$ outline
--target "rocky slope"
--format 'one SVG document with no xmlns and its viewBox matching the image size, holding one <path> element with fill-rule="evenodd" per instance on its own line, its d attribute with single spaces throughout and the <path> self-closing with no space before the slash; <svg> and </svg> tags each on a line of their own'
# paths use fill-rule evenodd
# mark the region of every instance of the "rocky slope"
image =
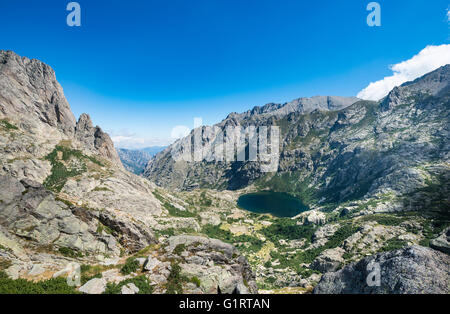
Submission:
<svg viewBox="0 0 450 314">
<path fill-rule="evenodd" d="M 39 61 L 21 57 L 12 52 L 0 51 L 0 291 L 7 292 L 16 285 L 11 279 L 23 278 L 38 281 L 70 275 L 81 265 L 81 281 L 73 292 L 97 293 L 106 291 L 111 293 L 136 292 L 206 293 L 217 292 L 216 288 L 256 292 L 253 276 L 244 258 L 229 245 L 204 238 L 197 239 L 205 250 L 198 251 L 188 243 L 176 249 L 181 255 L 171 254 L 167 247 L 174 241 L 182 241 L 164 230 L 198 228 L 196 221 L 185 215 L 174 216 L 174 210 L 155 196 L 156 190 L 154 184 L 123 169 L 110 137 L 98 127 L 94 127 L 88 115 L 84 114 L 76 121 L 51 68 Z M 150 255 L 158 259 L 160 267 L 151 268 L 144 262 Z M 217 272 L 205 273 L 203 265 L 217 265 Z M 166 193 L 173 202 L 176 198 Z M 222 253 L 217 247 L 226 248 Z"/>
<path fill-rule="evenodd" d="M 365 258 L 359 262 L 347 266 L 341 270 L 333 273 L 326 273 L 313 292 L 317 294 L 353 294 L 357 293 L 374 294 L 444 294 L 448 293 L 450 281 L 450 259 L 447 255 L 431 249 L 418 246 L 411 247 Z M 372 286 L 367 285 L 367 279 L 372 270 L 372 266 L 378 263 L 380 272 L 380 283 Z"/>
</svg>

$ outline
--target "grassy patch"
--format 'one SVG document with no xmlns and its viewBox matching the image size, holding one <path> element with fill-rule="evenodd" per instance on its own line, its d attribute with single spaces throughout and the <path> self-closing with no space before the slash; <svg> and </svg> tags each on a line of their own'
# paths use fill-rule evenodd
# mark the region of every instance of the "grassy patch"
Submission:
<svg viewBox="0 0 450 314">
<path fill-rule="evenodd" d="M 45 187 L 55 192 L 60 192 L 66 183 L 68 178 L 77 176 L 87 171 L 86 161 L 89 161 L 100 166 L 104 165 L 99 161 L 96 158 L 84 155 L 81 151 L 72 149 L 61 145 L 57 145 L 51 153 L 44 158 L 50 162 L 52 166 L 51 174 L 45 179 L 44 184 Z M 80 164 L 76 167 L 67 167 L 64 163 L 71 159 L 77 159 Z"/>
<path fill-rule="evenodd" d="M 261 230 L 262 234 L 272 242 L 276 243 L 280 240 L 290 240 L 305 239 L 310 242 L 313 235 L 316 229 L 313 225 L 297 225 L 297 221 L 287 218 L 281 218 L 276 220 L 273 224 Z"/>
<path fill-rule="evenodd" d="M 18 126 L 17 128 L 16 126 L 11 124 L 8 120 L 4 119 L 3 119 L 1 120 L 0 121 L 0 127 L 1 127 L 9 131 L 14 130 L 18 130 Z"/>
<path fill-rule="evenodd" d="M 9 278 L 4 272 L 0 272 L 0 294 L 78 294 L 79 292 L 73 287 L 67 285 L 66 279 L 62 278 L 54 278 L 47 280 L 39 282 L 34 282 L 28 281 L 24 279 L 20 279 L 14 280 Z"/>
<path fill-rule="evenodd" d="M 136 277 L 125 280 L 117 284 L 113 283 L 108 283 L 105 291 L 104 294 L 121 294 L 122 287 L 123 287 L 129 284 L 134 284 L 139 290 L 138 294 L 152 294 L 154 289 L 153 288 L 150 284 L 149 280 L 146 276 L 142 275 Z"/>
<path fill-rule="evenodd" d="M 194 284 L 198 287 L 202 286 L 201 285 L 201 282 L 199 278 L 195 276 L 191 278 L 190 281 L 190 282 Z"/>
<path fill-rule="evenodd" d="M 168 211 L 170 216 L 187 218 L 192 217 L 197 217 L 197 213 L 193 213 L 187 210 L 181 210 L 179 209 L 167 202 L 166 201 L 163 205 Z"/>
<path fill-rule="evenodd" d="M 407 242 L 403 240 L 401 240 L 397 238 L 393 238 L 393 239 L 388 240 L 385 244 L 381 249 L 380 251 L 382 252 L 386 252 L 400 249 L 407 246 Z"/>
<path fill-rule="evenodd" d="M 185 250 L 186 248 L 185 244 L 180 244 L 178 245 L 174 248 L 173 253 L 177 255 L 181 255 Z"/>
<path fill-rule="evenodd" d="M 135 258 L 131 257 L 133 258 L 128 258 L 123 266 L 120 271 L 123 275 L 128 275 L 132 273 L 134 273 L 139 269 L 140 265 L 136 258 Z"/>
<path fill-rule="evenodd" d="M 58 249 L 59 253 L 67 257 L 74 258 L 82 258 L 83 256 L 84 255 L 80 252 L 78 252 L 78 251 L 68 247 L 62 247 Z"/>
</svg>

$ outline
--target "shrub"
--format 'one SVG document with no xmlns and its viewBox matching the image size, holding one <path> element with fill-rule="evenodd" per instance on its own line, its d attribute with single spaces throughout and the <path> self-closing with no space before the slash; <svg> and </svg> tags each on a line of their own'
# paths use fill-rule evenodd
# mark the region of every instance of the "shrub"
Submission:
<svg viewBox="0 0 450 314">
<path fill-rule="evenodd" d="M 0 272 L 0 294 L 78 294 L 79 292 L 73 287 L 67 285 L 66 279 L 62 278 L 54 278 L 47 280 L 39 282 L 34 282 L 28 281 L 24 279 L 20 279 L 14 280 L 9 278 L 4 272 Z"/>
<path fill-rule="evenodd" d="M 61 254 L 67 257 L 74 258 L 79 258 L 83 257 L 83 255 L 82 253 L 75 250 L 71 248 L 67 247 L 62 247 L 57 250 L 61 253 Z"/>
<path fill-rule="evenodd" d="M 167 279 L 166 288 L 166 293 L 169 294 L 183 294 L 182 283 L 188 281 L 185 277 L 181 275 L 181 268 L 178 263 L 174 262 L 172 262 L 171 267 L 171 271 Z"/>
<path fill-rule="evenodd" d="M 179 255 L 184 251 L 185 251 L 186 247 L 185 244 L 180 244 L 178 245 L 177 245 L 173 251 L 174 254 Z"/>
<path fill-rule="evenodd" d="M 198 287 L 202 286 L 201 285 L 201 283 L 198 277 L 195 276 L 191 278 L 190 282 L 193 283 Z"/>
<path fill-rule="evenodd" d="M 121 294 L 122 287 L 127 285 L 131 283 L 133 283 L 139 290 L 138 294 L 152 294 L 154 289 L 153 288 L 150 284 L 150 282 L 146 276 L 142 275 L 136 277 L 125 280 L 117 284 L 113 283 L 108 283 L 105 291 L 104 294 Z"/>
<path fill-rule="evenodd" d="M 123 275 L 128 275 L 135 272 L 139 269 L 140 265 L 136 258 L 128 258 L 123 266 L 120 271 Z"/>
</svg>

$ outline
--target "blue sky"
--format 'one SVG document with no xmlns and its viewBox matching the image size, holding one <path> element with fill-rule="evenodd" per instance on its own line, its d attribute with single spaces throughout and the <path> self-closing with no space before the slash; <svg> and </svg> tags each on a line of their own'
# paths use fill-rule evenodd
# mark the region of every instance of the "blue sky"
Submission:
<svg viewBox="0 0 450 314">
<path fill-rule="evenodd" d="M 419 1 L 409 0 L 380 0 L 382 27 L 368 27 L 366 21 L 368 0 L 289 1 L 285 0 L 126 0 L 80 0 L 82 27 L 66 26 L 66 5 L 71 1 L 17 0 L 0 0 L 0 26 L 2 30 L 0 49 L 13 50 L 23 56 L 40 59 L 53 67 L 76 116 L 87 111 L 95 122 L 116 137 L 130 138 L 130 146 L 145 146 L 168 143 L 173 126 L 179 125 L 192 127 L 194 117 L 202 117 L 205 124 L 212 124 L 220 121 L 231 112 L 241 112 L 269 102 L 285 102 L 299 97 L 319 95 L 355 96 L 370 83 L 392 74 L 389 66 L 411 58 L 428 45 L 449 44 L 448 0 Z"/>
</svg>

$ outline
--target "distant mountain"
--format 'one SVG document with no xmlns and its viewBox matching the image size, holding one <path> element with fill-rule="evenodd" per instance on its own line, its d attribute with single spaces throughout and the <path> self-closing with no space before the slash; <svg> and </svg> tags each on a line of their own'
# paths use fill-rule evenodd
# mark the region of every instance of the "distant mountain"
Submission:
<svg viewBox="0 0 450 314">
<path fill-rule="evenodd" d="M 121 148 L 117 149 L 119 156 L 126 170 L 127 170 L 138 175 L 143 172 L 150 159 L 158 153 L 165 149 L 165 147 L 157 146 L 152 146 L 154 147 L 149 147 L 141 149 L 137 149 L 133 150 Z"/>
<path fill-rule="evenodd" d="M 443 197 L 449 190 L 449 102 L 450 64 L 436 70 L 418 79 L 393 89 L 386 98 L 378 102 L 359 100 L 355 98 L 323 97 L 300 99 L 284 105 L 266 105 L 241 114 L 231 114 L 215 127 L 203 126 L 192 131 L 190 136 L 179 140 L 154 157 L 146 168 L 144 176 L 165 188 L 184 190 L 199 188 L 212 188 L 220 190 L 236 190 L 251 186 L 289 193 L 299 196 L 308 204 L 335 206 L 344 202 L 371 198 L 380 195 L 395 195 L 398 201 L 389 204 L 391 210 L 403 205 L 404 198 L 412 192 L 415 196 L 414 200 L 408 197 L 409 201 L 420 207 L 431 208 L 422 205 L 423 193 L 413 193 L 429 186 L 427 200 L 446 203 Z M 279 164 L 275 172 L 265 174 L 261 169 L 261 161 L 221 162 L 220 150 L 216 147 L 222 143 L 219 131 L 226 132 L 228 125 L 245 127 L 278 126 L 280 130 Z M 190 152 L 192 136 L 201 139 L 203 160 L 191 162 L 173 160 L 178 152 Z M 432 187 L 429 178 L 435 178 L 437 184 Z M 247 139 L 244 148 L 248 152 L 249 144 Z"/>
<path fill-rule="evenodd" d="M 154 156 L 168 147 L 166 146 L 154 146 L 150 147 L 139 149 L 139 151 L 143 151 L 149 154 L 153 157 Z"/>
</svg>

